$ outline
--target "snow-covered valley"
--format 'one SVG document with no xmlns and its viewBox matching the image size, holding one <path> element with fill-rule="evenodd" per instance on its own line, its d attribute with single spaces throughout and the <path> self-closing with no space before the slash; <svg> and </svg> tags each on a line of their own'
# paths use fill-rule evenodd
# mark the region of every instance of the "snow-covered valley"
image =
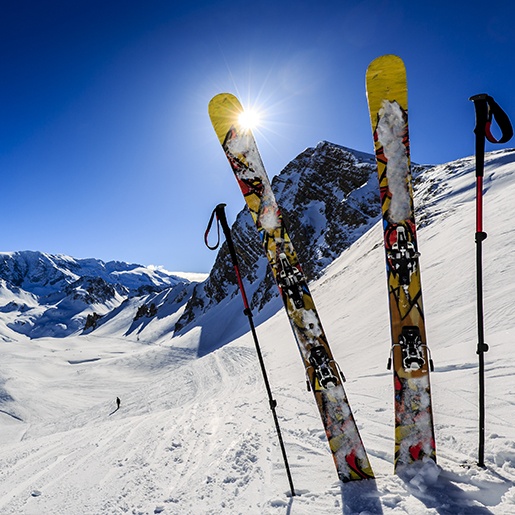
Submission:
<svg viewBox="0 0 515 515">
<path fill-rule="evenodd" d="M 123 309 L 115 307 L 92 332 L 74 331 L 61 336 L 32 338 L 13 328 L 13 310 L 0 310 L 0 514 L 294 514 L 510 514 L 515 512 L 515 372 L 515 238 L 511 212 L 515 189 L 515 150 L 489 153 L 486 161 L 484 270 L 486 340 L 491 349 L 486 355 L 486 469 L 477 467 L 478 415 L 475 290 L 475 220 L 474 159 L 468 158 L 422 171 L 415 185 L 427 334 L 435 366 L 432 383 L 438 466 L 428 463 L 400 476 L 393 474 L 393 388 L 391 372 L 386 370 L 390 341 L 381 225 L 377 223 L 325 269 L 311 289 L 334 355 L 347 379 L 345 387 L 377 479 L 342 484 L 338 480 L 312 393 L 306 391 L 304 371 L 286 315 L 276 297 L 267 304 L 257 330 L 270 376 L 297 496 L 291 496 L 253 344 L 237 297 L 223 301 L 175 336 L 167 332 L 180 315 L 164 290 L 150 293 L 147 301 L 171 308 L 155 318 L 134 320 L 137 299 L 128 297 Z M 225 345 L 216 345 L 217 336 L 238 335 Z M 209 352 L 198 352 L 203 339 L 208 341 Z M 115 397 L 122 399 L 117 411 Z M 5 307 L 13 298 L 2 300 Z"/>
</svg>

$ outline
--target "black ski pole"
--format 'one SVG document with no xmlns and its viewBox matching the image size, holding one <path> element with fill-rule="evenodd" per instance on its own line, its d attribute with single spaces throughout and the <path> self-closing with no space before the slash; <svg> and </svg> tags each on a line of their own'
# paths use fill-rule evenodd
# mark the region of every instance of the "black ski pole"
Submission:
<svg viewBox="0 0 515 515">
<path fill-rule="evenodd" d="M 270 407 L 273 417 L 284 462 L 292 497 L 295 496 L 295 492 L 285 447 L 276 411 L 277 403 L 273 396 L 254 324 L 252 312 L 249 305 L 240 272 L 238 262 L 237 256 L 228 224 L 225 213 L 225 204 L 221 203 L 216 206 L 211 215 L 205 234 L 205 244 L 209 249 L 214 250 L 219 246 L 220 240 L 220 234 L 219 229 L 221 224 L 227 242 L 236 277 L 240 293 L 243 301 L 244 309 L 244 313 L 248 319 L 262 373 L 268 397 Z M 209 245 L 208 241 L 208 237 L 215 215 L 217 220 L 218 242 L 213 246 Z"/>
<path fill-rule="evenodd" d="M 483 282 L 482 253 L 482 243 L 488 235 L 483 229 L 483 184 L 484 168 L 485 138 L 492 143 L 504 143 L 510 140 L 513 135 L 513 130 L 509 118 L 492 97 L 486 94 L 473 95 L 469 100 L 474 102 L 476 118 L 475 134 L 476 184 L 476 231 L 475 235 L 476 249 L 476 271 L 478 339 L 477 352 L 479 359 L 479 439 L 478 466 L 484 467 L 485 419 L 485 373 L 484 354 L 489 349 L 484 340 Z M 496 121 L 501 131 L 501 139 L 496 139 L 491 132 L 492 118 Z"/>
</svg>

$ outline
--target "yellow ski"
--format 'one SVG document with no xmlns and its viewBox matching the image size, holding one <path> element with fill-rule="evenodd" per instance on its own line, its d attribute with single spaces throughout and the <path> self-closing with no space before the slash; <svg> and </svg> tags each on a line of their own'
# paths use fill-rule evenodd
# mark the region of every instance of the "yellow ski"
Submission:
<svg viewBox="0 0 515 515">
<path fill-rule="evenodd" d="M 420 277 L 419 257 L 413 203 L 408 126 L 408 109 L 406 71 L 403 61 L 395 55 L 385 55 L 374 60 L 367 69 L 366 86 L 379 178 L 380 194 L 382 209 L 392 343 L 389 369 L 393 362 L 395 402 L 395 471 L 405 465 L 427 459 L 436 460 L 436 455 L 431 400 L 429 373 L 432 366 L 426 337 Z"/>
<path fill-rule="evenodd" d="M 255 141 L 251 131 L 240 124 L 239 119 L 243 109 L 237 98 L 230 94 L 224 93 L 214 97 L 209 104 L 209 113 L 213 126 L 243 194 L 257 229 L 287 312 L 306 371 L 311 389 L 315 396 L 339 477 L 343 482 L 373 477 L 373 473 L 342 384 L 342 375 L 333 357 L 312 298 L 307 282 L 298 260 L 297 255 L 285 226 Z"/>
</svg>

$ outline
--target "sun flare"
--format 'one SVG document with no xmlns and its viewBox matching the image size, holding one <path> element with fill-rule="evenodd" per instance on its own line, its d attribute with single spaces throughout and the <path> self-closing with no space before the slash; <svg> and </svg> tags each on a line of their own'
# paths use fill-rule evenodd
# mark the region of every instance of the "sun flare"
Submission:
<svg viewBox="0 0 515 515">
<path fill-rule="evenodd" d="M 245 109 L 239 116 L 238 121 L 241 127 L 245 129 L 250 130 L 254 129 L 259 126 L 260 119 L 260 115 L 256 110 L 252 109 Z"/>
</svg>

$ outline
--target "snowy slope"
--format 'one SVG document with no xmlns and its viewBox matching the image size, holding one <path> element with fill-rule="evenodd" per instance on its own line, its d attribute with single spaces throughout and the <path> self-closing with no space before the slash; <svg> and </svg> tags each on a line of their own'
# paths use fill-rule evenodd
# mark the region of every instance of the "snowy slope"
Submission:
<svg viewBox="0 0 515 515">
<path fill-rule="evenodd" d="M 515 514 L 515 449 L 514 404 L 515 346 L 515 237 L 510 210 L 515 191 L 515 151 L 500 151 L 489 155 L 486 163 L 485 230 L 490 234 L 484 244 L 486 337 L 491 349 L 486 355 L 487 416 L 486 469 L 477 469 L 477 369 L 475 315 L 474 175 L 472 158 L 425 170 L 416 185 L 420 249 L 428 338 L 436 368 L 432 382 L 439 465 L 413 469 L 411 476 L 393 476 L 393 389 L 391 373 L 386 368 L 390 340 L 381 228 L 377 224 L 348 249 L 313 284 L 312 291 L 335 357 L 347 376 L 346 390 L 378 479 L 341 485 L 337 479 L 312 394 L 305 390 L 304 370 L 285 315 L 281 310 L 257 328 L 269 370 L 297 495 L 289 497 L 288 486 L 250 334 L 246 333 L 224 346 L 197 359 L 198 342 L 221 322 L 220 317 L 212 317 L 185 334 L 155 345 L 141 345 L 135 331 L 123 337 L 107 323 L 89 335 L 30 340 L 22 335 L 0 345 L 0 513 L 5 514 L 294 514 Z M 223 321 L 229 321 L 238 306 L 228 302 Z M 115 412 L 115 396 L 122 398 L 121 410 Z"/>
</svg>

